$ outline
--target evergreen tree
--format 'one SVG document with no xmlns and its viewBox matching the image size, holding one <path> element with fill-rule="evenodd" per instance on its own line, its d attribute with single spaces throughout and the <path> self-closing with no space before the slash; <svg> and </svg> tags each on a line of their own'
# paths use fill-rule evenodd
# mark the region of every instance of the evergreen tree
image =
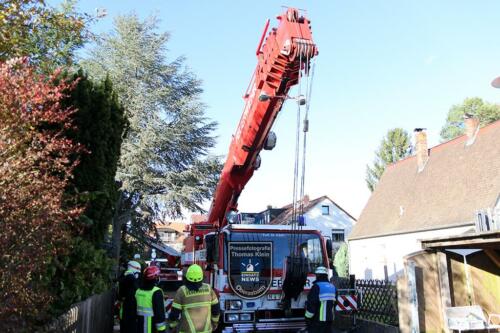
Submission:
<svg viewBox="0 0 500 333">
<path fill-rule="evenodd" d="M 464 115 L 467 114 L 472 115 L 478 118 L 481 126 L 485 125 L 500 119 L 500 105 L 484 102 L 481 98 L 476 97 L 472 98 L 466 98 L 462 104 L 452 106 L 449 111 L 447 117 L 446 122 L 441 131 L 441 141 L 447 141 L 464 134 Z"/>
<path fill-rule="evenodd" d="M 382 140 L 378 149 L 375 153 L 375 158 L 372 166 L 367 165 L 366 180 L 368 187 L 372 192 L 384 172 L 387 165 L 398 161 L 409 155 L 411 147 L 410 137 L 406 131 L 400 128 L 395 128 L 390 130 Z"/>
<path fill-rule="evenodd" d="M 110 273 L 113 262 L 107 257 L 105 240 L 109 241 L 109 231 L 114 212 L 114 206 L 119 194 L 119 188 L 114 179 L 119 159 L 122 139 L 126 123 L 123 109 L 120 105 L 109 78 L 105 78 L 95 84 L 80 71 L 70 79 L 77 84 L 63 103 L 76 109 L 73 118 L 73 126 L 66 131 L 67 136 L 84 147 L 86 151 L 79 156 L 80 163 L 73 172 L 73 177 L 67 191 L 72 196 L 78 198 L 79 204 L 86 207 L 72 230 L 72 237 L 68 252 L 63 256 L 55 258 L 48 272 L 47 284 L 57 298 L 53 308 L 56 313 L 66 310 L 68 306 L 90 296 L 104 291 L 110 284 Z"/>
<path fill-rule="evenodd" d="M 216 124 L 207 120 L 204 114 L 205 106 L 198 100 L 202 91 L 200 81 L 184 67 L 184 58 L 179 58 L 171 62 L 166 61 L 166 48 L 170 34 L 157 32 L 157 19 L 152 18 L 142 21 L 134 15 L 116 17 L 113 33 L 100 36 L 88 59 L 82 63 L 93 77 L 109 76 L 113 82 L 130 124 L 123 142 L 117 178 L 121 183 L 122 195 L 117 203 L 113 229 L 113 255 L 118 258 L 123 228 L 127 222 L 128 233 L 145 234 L 151 229 L 153 219 L 160 214 L 177 217 L 182 215 L 182 210 L 202 211 L 201 203 L 206 199 L 210 198 L 217 182 L 221 165 L 217 159 L 207 156 L 209 149 L 216 143 L 212 134 Z"/>
<path fill-rule="evenodd" d="M 96 83 L 92 82 L 81 70 L 72 77 L 78 83 L 65 102 L 76 109 L 74 117 L 74 127 L 69 131 L 68 136 L 85 147 L 88 152 L 80 157 L 80 164 L 75 169 L 71 189 L 79 195 L 81 201 L 86 204 L 86 209 L 80 219 L 84 237 L 98 247 L 102 247 L 113 216 L 114 206 L 118 196 L 119 187 L 115 181 L 115 177 L 120 156 L 120 150 L 123 136 L 126 126 L 126 120 L 124 114 L 124 110 L 119 103 L 110 79 L 106 77 Z"/>
</svg>

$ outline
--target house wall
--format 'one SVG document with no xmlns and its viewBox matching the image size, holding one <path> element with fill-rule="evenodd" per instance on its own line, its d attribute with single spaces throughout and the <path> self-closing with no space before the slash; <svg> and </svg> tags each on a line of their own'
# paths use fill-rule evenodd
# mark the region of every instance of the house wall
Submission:
<svg viewBox="0 0 500 333">
<path fill-rule="evenodd" d="M 178 251 L 182 251 L 184 247 L 183 245 L 183 241 L 185 237 L 184 234 L 171 229 L 159 229 L 158 232 L 162 243 L 173 248 Z M 172 238 L 171 234 L 174 234 L 173 238 Z"/>
<path fill-rule="evenodd" d="M 344 236 L 346 240 L 352 229 L 355 220 L 353 219 L 331 201 L 327 199 L 325 199 L 317 204 L 305 214 L 306 225 L 314 227 L 321 232 L 323 236 L 330 237 L 332 236 L 332 229 L 344 229 Z M 322 215 L 322 205 L 329 205 L 329 215 Z"/>
<path fill-rule="evenodd" d="M 421 246 L 420 239 L 426 239 L 461 234 L 472 228 L 471 226 L 463 227 L 451 228 L 387 236 L 378 237 L 356 240 L 349 240 L 350 274 L 355 274 L 356 278 L 365 279 L 383 279 L 388 278 L 389 280 L 396 281 L 398 275 L 404 271 L 403 257 L 407 255 L 421 250 Z"/>
</svg>

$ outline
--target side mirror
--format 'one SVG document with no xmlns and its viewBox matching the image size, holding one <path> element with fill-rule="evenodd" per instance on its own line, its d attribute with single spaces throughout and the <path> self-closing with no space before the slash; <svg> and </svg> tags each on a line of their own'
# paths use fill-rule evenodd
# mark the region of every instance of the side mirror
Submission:
<svg viewBox="0 0 500 333">
<path fill-rule="evenodd" d="M 215 234 L 208 234 L 206 235 L 205 236 L 205 243 L 206 255 L 207 263 L 212 263 L 217 261 L 218 259 L 218 249 L 217 238 Z"/>
<path fill-rule="evenodd" d="M 333 259 L 333 247 L 331 239 L 327 238 L 329 239 L 326 239 L 326 247 L 327 255 L 329 259 Z"/>
</svg>

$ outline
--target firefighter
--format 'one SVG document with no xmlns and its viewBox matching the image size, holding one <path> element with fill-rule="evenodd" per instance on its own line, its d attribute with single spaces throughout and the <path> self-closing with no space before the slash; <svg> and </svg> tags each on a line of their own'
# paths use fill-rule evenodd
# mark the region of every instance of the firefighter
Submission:
<svg viewBox="0 0 500 333">
<path fill-rule="evenodd" d="M 141 259 L 141 257 L 139 253 L 136 253 L 134 256 L 134 260 L 140 263 L 141 267 L 141 271 L 142 273 L 147 266 L 145 261 Z"/>
<path fill-rule="evenodd" d="M 127 265 L 127 269 L 119 281 L 119 289 L 118 289 L 120 305 L 120 333 L 134 333 L 136 324 L 136 305 L 135 294 L 138 287 L 138 278 L 141 268 L 140 264 L 135 261 L 129 261 Z"/>
<path fill-rule="evenodd" d="M 177 328 L 178 332 L 191 333 L 209 333 L 216 329 L 218 324 L 220 311 L 219 302 L 215 293 L 211 286 L 202 282 L 203 278 L 203 272 L 201 266 L 194 264 L 187 269 L 186 275 L 185 284 L 178 289 L 175 296 L 170 314 L 168 319 L 170 328 Z"/>
<path fill-rule="evenodd" d="M 137 304 L 137 326 L 136 333 L 155 333 L 166 332 L 165 310 L 163 290 L 156 286 L 159 280 L 160 270 L 157 266 L 149 266 L 144 270 L 142 278 L 142 286 L 136 291 L 135 296 Z"/>
<path fill-rule="evenodd" d="M 305 316 L 307 327 L 309 333 L 320 333 L 333 332 L 334 309 L 336 300 L 336 289 L 334 285 L 328 281 L 328 272 L 326 268 L 322 266 L 320 266 L 315 269 L 316 279 L 308 295 L 307 299 Z"/>
</svg>

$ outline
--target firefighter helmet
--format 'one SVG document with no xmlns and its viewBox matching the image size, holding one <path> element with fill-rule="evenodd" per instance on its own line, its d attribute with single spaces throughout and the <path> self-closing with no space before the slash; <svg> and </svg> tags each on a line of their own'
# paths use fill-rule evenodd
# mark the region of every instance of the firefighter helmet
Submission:
<svg viewBox="0 0 500 333">
<path fill-rule="evenodd" d="M 203 279 L 203 273 L 202 269 L 199 265 L 195 264 L 194 264 L 190 266 L 189 267 L 186 274 L 186 279 L 191 282 L 201 282 Z"/>
<path fill-rule="evenodd" d="M 134 273 L 140 273 L 141 269 L 141 265 L 136 261 L 132 261 L 134 260 L 128 262 L 127 269 L 132 271 Z"/>
<path fill-rule="evenodd" d="M 156 266 L 148 266 L 144 271 L 144 279 L 147 280 L 155 280 L 158 278 L 159 278 L 160 273 L 160 269 Z"/>
<path fill-rule="evenodd" d="M 328 275 L 328 273 L 327 269 L 323 266 L 318 266 L 315 271 L 315 275 L 322 274 Z"/>
</svg>

